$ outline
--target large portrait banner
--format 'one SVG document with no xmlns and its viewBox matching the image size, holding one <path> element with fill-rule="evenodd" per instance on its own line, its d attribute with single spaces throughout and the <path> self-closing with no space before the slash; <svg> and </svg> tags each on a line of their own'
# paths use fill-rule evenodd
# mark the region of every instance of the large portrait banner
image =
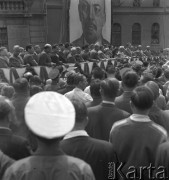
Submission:
<svg viewBox="0 0 169 180">
<path fill-rule="evenodd" d="M 70 42 L 77 46 L 83 47 L 86 44 L 93 44 L 97 43 L 102 44 L 109 44 L 111 39 L 111 0 L 72 0 L 70 1 L 69 20 L 69 34 Z"/>
</svg>

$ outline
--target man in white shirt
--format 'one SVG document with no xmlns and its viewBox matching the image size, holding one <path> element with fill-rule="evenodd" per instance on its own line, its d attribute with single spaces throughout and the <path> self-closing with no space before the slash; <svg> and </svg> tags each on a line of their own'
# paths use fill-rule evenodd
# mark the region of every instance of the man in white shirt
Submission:
<svg viewBox="0 0 169 180">
<path fill-rule="evenodd" d="M 65 94 L 66 97 L 71 100 L 76 99 L 77 99 L 83 102 L 84 103 L 90 102 L 93 101 L 92 97 L 88 94 L 84 92 L 84 90 L 87 84 L 87 80 L 85 76 L 81 74 L 76 73 L 78 74 L 75 75 L 75 78 L 74 82 L 75 88 L 71 91 Z"/>
</svg>

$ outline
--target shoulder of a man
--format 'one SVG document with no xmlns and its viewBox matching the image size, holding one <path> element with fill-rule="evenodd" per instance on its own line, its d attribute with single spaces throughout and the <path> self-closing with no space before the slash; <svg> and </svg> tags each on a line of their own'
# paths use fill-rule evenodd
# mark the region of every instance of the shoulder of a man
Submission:
<svg viewBox="0 0 169 180">
<path fill-rule="evenodd" d="M 68 156 L 67 155 L 68 164 L 71 169 L 71 170 L 75 171 L 79 171 L 81 175 L 82 176 L 78 178 L 81 179 L 81 178 L 85 180 L 94 180 L 95 178 L 92 170 L 89 164 L 88 164 L 82 160 L 74 157 Z"/>
</svg>

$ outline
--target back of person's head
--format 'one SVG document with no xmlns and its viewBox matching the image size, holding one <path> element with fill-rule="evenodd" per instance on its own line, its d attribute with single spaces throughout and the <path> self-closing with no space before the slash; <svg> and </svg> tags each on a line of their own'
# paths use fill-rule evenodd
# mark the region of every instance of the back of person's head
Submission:
<svg viewBox="0 0 169 180">
<path fill-rule="evenodd" d="M 0 93 L 2 89 L 2 88 L 6 86 L 9 86 L 9 84 L 5 82 L 0 82 Z"/>
<path fill-rule="evenodd" d="M 101 97 L 100 91 L 100 87 L 101 81 L 99 79 L 95 79 L 91 81 L 90 86 L 90 92 L 92 97 Z"/>
<path fill-rule="evenodd" d="M 87 108 L 83 102 L 77 99 L 72 99 L 71 101 L 75 109 L 75 123 L 83 123 L 84 121 L 87 117 L 88 113 L 87 112 Z"/>
<path fill-rule="evenodd" d="M 12 108 L 10 104 L 11 103 L 10 100 L 9 100 L 5 97 L 1 96 L 0 99 L 0 122 L 10 115 L 10 114 L 12 110 Z"/>
<path fill-rule="evenodd" d="M 70 46 L 68 42 L 65 43 L 65 48 L 69 48 L 69 46 Z"/>
<path fill-rule="evenodd" d="M 159 78 L 162 74 L 163 70 L 162 72 L 162 68 L 157 68 L 157 69 L 156 73 L 155 78 Z"/>
<path fill-rule="evenodd" d="M 29 86 L 28 82 L 26 78 L 19 78 L 14 82 L 13 86 L 15 90 L 16 93 L 24 92 L 28 92 L 29 88 Z"/>
<path fill-rule="evenodd" d="M 127 87 L 128 88 L 135 88 L 136 87 L 138 83 L 138 78 L 139 80 L 137 73 L 133 71 L 126 71 L 122 76 L 122 81 L 123 85 Z"/>
<path fill-rule="evenodd" d="M 33 46 L 34 45 L 31 44 L 27 45 L 25 49 L 26 49 L 27 52 L 29 50 L 32 49 Z"/>
<path fill-rule="evenodd" d="M 153 103 L 153 94 L 149 88 L 144 86 L 140 86 L 136 88 L 133 91 L 133 93 L 131 97 L 131 101 L 135 108 L 142 111 L 148 110 L 152 107 Z"/>
<path fill-rule="evenodd" d="M 68 74 L 67 72 L 67 84 L 73 86 L 74 84 L 75 78 L 75 74 L 77 74 L 73 72 L 69 72 Z"/>
<path fill-rule="evenodd" d="M 97 67 L 92 70 L 92 75 L 94 79 L 100 79 L 101 80 L 105 78 L 105 73 L 103 69 L 99 67 Z"/>
<path fill-rule="evenodd" d="M 167 69 L 164 71 L 164 75 L 166 79 L 169 79 L 169 69 Z"/>
<path fill-rule="evenodd" d="M 83 81 L 85 76 L 79 73 L 76 73 L 74 76 L 74 84 L 75 86 L 79 85 L 79 83 Z"/>
<path fill-rule="evenodd" d="M 153 81 L 154 79 L 153 74 L 150 72 L 144 71 L 141 76 L 141 77 L 140 81 L 142 85 L 148 82 L 149 81 Z"/>
<path fill-rule="evenodd" d="M 119 83 L 117 79 L 113 78 L 111 79 L 106 79 L 101 81 L 101 95 L 106 98 L 112 99 L 116 99 L 115 98 L 117 95 L 119 91 Z"/>
<path fill-rule="evenodd" d="M 14 88 L 12 87 L 14 86 L 4 86 L 1 90 L 1 95 L 6 97 L 10 99 L 12 98 L 15 92 Z"/>
<path fill-rule="evenodd" d="M 159 96 L 160 95 L 159 91 L 159 87 L 157 83 L 153 81 L 150 81 L 146 83 L 145 86 L 147 87 L 152 91 L 154 99 L 153 97 L 153 99 L 156 100 Z"/>
<path fill-rule="evenodd" d="M 42 84 L 42 82 L 39 76 L 37 75 L 35 75 L 31 77 L 29 81 L 30 83 L 30 85 L 36 85 L 41 86 Z"/>
<path fill-rule="evenodd" d="M 107 74 L 113 74 L 114 76 L 115 72 L 115 69 L 113 65 L 109 66 L 107 68 Z"/>
<path fill-rule="evenodd" d="M 43 91 L 43 90 L 40 86 L 34 85 L 30 87 L 30 96 L 32 96 L 38 93 Z"/>
</svg>

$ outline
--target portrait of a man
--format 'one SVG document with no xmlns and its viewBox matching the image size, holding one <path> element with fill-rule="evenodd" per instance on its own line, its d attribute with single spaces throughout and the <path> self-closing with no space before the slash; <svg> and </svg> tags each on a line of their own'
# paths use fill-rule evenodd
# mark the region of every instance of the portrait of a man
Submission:
<svg viewBox="0 0 169 180">
<path fill-rule="evenodd" d="M 78 38 L 71 42 L 75 45 L 78 46 L 82 46 L 86 44 L 93 44 L 97 43 L 102 44 L 109 44 L 109 42 L 105 39 L 104 39 L 102 34 L 103 28 L 104 24 L 105 26 L 106 18 L 106 9 L 105 0 L 79 0 L 78 7 L 78 12 L 81 25 L 82 29 L 82 34 Z"/>
</svg>

